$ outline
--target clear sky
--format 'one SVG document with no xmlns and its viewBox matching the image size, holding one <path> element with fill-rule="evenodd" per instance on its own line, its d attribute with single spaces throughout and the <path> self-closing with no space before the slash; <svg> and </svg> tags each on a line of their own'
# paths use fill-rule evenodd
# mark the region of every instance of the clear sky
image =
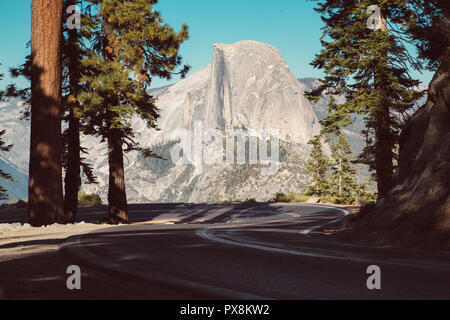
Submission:
<svg viewBox="0 0 450 320">
<path fill-rule="evenodd" d="M 160 0 L 157 6 L 164 20 L 178 31 L 183 22 L 189 25 L 190 39 L 182 46 L 181 53 L 185 62 L 191 66 L 191 73 L 198 70 L 211 62 L 214 43 L 232 43 L 242 40 L 255 40 L 273 45 L 280 51 L 290 68 L 297 77 L 321 77 L 323 74 L 309 64 L 320 50 L 320 40 L 322 23 L 318 14 L 313 9 L 316 2 L 307 0 L 185 0 Z M 26 47 L 26 43 L 30 40 L 30 10 L 31 0 L 0 0 L 0 73 L 4 73 L 6 77 L 0 84 L 0 88 L 4 88 L 11 80 L 7 74 L 9 68 L 20 65 L 29 51 Z M 177 77 L 168 82 L 160 79 L 154 79 L 152 87 L 157 87 L 178 81 Z M 431 80 L 431 74 L 427 72 L 422 75 L 415 73 L 414 76 L 427 83 Z"/>
</svg>

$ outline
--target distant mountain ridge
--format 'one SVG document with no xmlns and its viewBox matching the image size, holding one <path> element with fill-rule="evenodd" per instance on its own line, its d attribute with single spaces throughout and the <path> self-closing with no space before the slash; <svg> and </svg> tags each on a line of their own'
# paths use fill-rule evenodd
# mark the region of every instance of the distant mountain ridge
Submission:
<svg viewBox="0 0 450 320">
<path fill-rule="evenodd" d="M 20 100 L 14 99 L 13 101 L 0 103 L 0 128 L 7 131 L 3 137 L 6 144 L 13 144 L 13 148 L 8 153 L 0 152 L 0 168 L 11 176 L 19 182 L 13 182 L 9 180 L 0 179 L 0 185 L 8 190 L 8 198 L 17 200 L 22 199 L 28 199 L 28 172 L 29 138 L 29 121 L 20 120 L 21 114 L 20 112 L 22 104 Z M 2 200 L 0 203 L 6 202 L 9 200 Z"/>
<path fill-rule="evenodd" d="M 137 117 L 133 119 L 133 126 L 140 134 L 137 138 L 142 145 L 150 148 L 169 160 L 146 159 L 134 152 L 126 155 L 125 160 L 127 195 L 129 202 L 202 202 L 254 198 L 261 201 L 270 199 L 278 192 L 302 192 L 310 180 L 304 170 L 309 151 L 308 141 L 320 131 L 319 120 L 327 115 L 328 98 L 324 96 L 317 103 L 310 103 L 303 95 L 305 91 L 315 88 L 319 83 L 318 78 L 297 78 L 289 68 L 278 50 L 272 46 L 254 41 L 242 41 L 231 45 L 215 44 L 211 64 L 172 85 L 151 89 L 150 93 L 155 97 L 161 116 L 157 123 L 161 130 L 148 129 L 145 123 Z M 242 164 L 174 164 L 171 160 L 172 149 L 180 143 L 183 128 L 192 130 L 196 122 L 201 122 L 204 129 L 241 129 L 250 136 L 256 136 L 259 129 L 280 129 L 280 166 L 277 175 L 261 176 L 261 165 Z M 28 156 L 29 150 L 29 122 L 20 120 L 20 100 L 0 103 L 0 127 L 6 129 L 6 142 L 15 144 L 9 153 L 0 154 L 0 167 L 17 176 L 19 183 L 9 187 L 12 199 L 27 199 Z M 83 185 L 83 191 L 98 193 L 106 203 L 108 176 L 108 163 L 106 155 L 106 146 L 94 137 L 81 136 L 82 143 L 89 153 L 89 158 L 100 183 L 96 185 Z M 344 131 L 356 156 L 361 151 L 364 143 L 360 133 L 365 124 L 360 118 L 355 125 Z M 367 171 L 361 174 L 368 179 Z M 208 143 L 204 143 L 202 147 L 209 147 Z"/>
<path fill-rule="evenodd" d="M 191 202 L 220 201 L 253 198 L 260 201 L 269 200 L 278 192 L 302 192 L 310 179 L 304 170 L 309 151 L 308 141 L 321 130 L 316 114 L 320 114 L 324 104 L 313 105 L 302 95 L 315 80 L 304 84 L 295 77 L 277 49 L 272 46 L 254 41 L 242 41 L 231 45 L 215 44 L 212 63 L 175 84 L 151 90 L 161 114 L 158 125 L 161 130 L 148 129 L 145 123 L 137 117 L 133 119 L 133 127 L 141 133 L 137 138 L 142 145 L 149 147 L 169 160 L 146 159 L 134 152 L 126 155 L 125 164 L 128 201 L 133 202 Z M 171 152 L 181 139 L 180 129 L 193 129 L 195 122 L 201 122 L 203 129 L 242 129 L 249 136 L 257 136 L 260 129 L 278 129 L 280 134 L 280 157 L 279 170 L 275 175 L 261 176 L 261 165 L 223 163 L 212 165 L 201 163 L 188 164 L 184 163 L 174 164 L 171 160 Z M 0 124 L 7 129 L 7 138 L 16 145 L 12 151 L 1 156 L 6 160 L 0 165 L 21 175 L 21 185 L 17 188 L 11 187 L 11 199 L 27 198 L 26 180 L 29 143 L 29 122 L 19 120 L 19 101 L 0 104 Z M 108 169 L 105 146 L 95 137 L 81 136 L 81 141 L 89 153 L 89 158 L 99 179 L 99 185 L 83 185 L 83 191 L 98 193 L 105 202 L 107 197 Z M 7 163 L 13 163 L 14 168 L 8 167 Z M 17 137 L 24 137 L 23 141 L 17 141 Z"/>
<path fill-rule="evenodd" d="M 272 46 L 254 41 L 243 41 L 233 44 L 215 44 L 211 63 L 193 74 L 173 85 L 152 91 L 162 115 L 157 123 L 161 131 L 148 129 L 140 119 L 134 119 L 133 124 L 141 133 L 139 140 L 142 145 L 149 147 L 170 160 L 146 159 L 137 154 L 128 154 L 125 166 L 127 181 L 127 197 L 132 202 L 205 202 L 252 198 L 263 201 L 273 198 L 276 192 L 301 192 L 309 181 L 309 177 L 304 173 L 305 164 L 309 151 L 308 141 L 321 130 L 318 120 L 310 104 L 303 95 L 305 88 L 292 73 L 278 50 Z M 178 144 L 182 138 L 181 130 L 186 129 L 192 130 L 196 123 L 201 123 L 204 130 L 209 129 L 229 130 L 240 129 L 250 136 L 257 137 L 260 129 L 279 129 L 280 137 L 280 168 L 276 174 L 268 176 L 261 175 L 261 165 L 223 163 L 211 165 L 200 163 L 187 164 L 183 163 L 174 164 L 170 161 L 172 148 Z M 97 159 L 93 165 L 99 176 L 100 185 L 90 185 L 82 187 L 87 191 L 98 193 L 106 199 L 107 163 L 102 147 L 89 136 L 83 139 L 92 157 Z M 203 142 L 203 148 L 211 147 L 211 143 Z"/>
</svg>

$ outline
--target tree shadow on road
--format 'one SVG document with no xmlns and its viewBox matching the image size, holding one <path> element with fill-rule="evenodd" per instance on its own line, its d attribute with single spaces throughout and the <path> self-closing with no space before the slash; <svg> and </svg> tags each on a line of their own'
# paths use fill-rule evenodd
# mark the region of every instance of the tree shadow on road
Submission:
<svg viewBox="0 0 450 320">
<path fill-rule="evenodd" d="M 94 269 L 62 256 L 56 248 L 55 249 L 21 256 L 9 259 L 2 257 L 0 264 L 0 299 L 59 299 L 69 300 L 74 299 L 179 299 L 179 293 L 163 287 L 150 286 L 137 280 L 120 278 Z M 79 265 L 81 269 L 81 290 L 68 290 L 66 283 L 67 279 L 70 275 L 66 273 L 67 267 L 72 264 Z M 60 243 L 61 239 L 47 239 L 32 241 L 21 244 L 26 248 L 30 246 L 47 246 Z"/>
</svg>

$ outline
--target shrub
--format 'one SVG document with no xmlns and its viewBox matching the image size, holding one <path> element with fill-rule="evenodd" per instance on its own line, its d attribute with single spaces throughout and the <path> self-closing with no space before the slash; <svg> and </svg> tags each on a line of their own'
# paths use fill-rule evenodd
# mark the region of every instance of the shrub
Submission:
<svg viewBox="0 0 450 320">
<path fill-rule="evenodd" d="M 90 206 L 97 205 L 101 205 L 102 203 L 100 196 L 97 194 L 88 194 L 83 192 L 79 192 L 81 193 L 78 193 L 78 199 L 79 205 L 86 205 Z"/>
<path fill-rule="evenodd" d="M 280 192 L 276 194 L 272 202 L 306 202 L 309 198 L 309 196 L 303 195 L 299 195 L 292 192 L 290 192 L 287 194 L 285 194 L 281 192 Z"/>
<path fill-rule="evenodd" d="M 280 192 L 276 194 L 273 200 L 273 202 L 290 202 L 287 195 L 281 192 Z"/>
<path fill-rule="evenodd" d="M 245 200 L 238 199 L 226 200 L 223 202 L 227 203 L 253 203 L 257 202 L 255 198 L 248 198 Z"/>
</svg>

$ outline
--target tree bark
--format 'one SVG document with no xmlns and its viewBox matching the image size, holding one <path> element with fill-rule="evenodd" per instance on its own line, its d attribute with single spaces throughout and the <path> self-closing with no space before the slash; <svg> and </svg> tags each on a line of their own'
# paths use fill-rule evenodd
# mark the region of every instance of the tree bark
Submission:
<svg viewBox="0 0 450 320">
<path fill-rule="evenodd" d="M 63 213 L 62 172 L 61 153 L 62 149 L 61 136 L 61 45 L 62 9 L 62 0 L 32 0 L 31 37 L 32 63 L 32 75 L 31 130 L 29 176 L 29 193 L 28 216 L 30 224 L 34 226 L 48 225 L 60 219 Z"/>
<path fill-rule="evenodd" d="M 78 203 L 78 192 L 81 185 L 80 170 L 81 163 L 80 154 L 80 139 L 79 134 L 80 126 L 79 119 L 76 115 L 74 110 L 77 106 L 77 102 L 69 102 L 69 112 L 67 138 L 67 150 L 68 154 L 67 161 L 67 166 L 65 178 L 64 211 L 64 223 L 74 223 L 76 219 Z M 80 70 L 80 59 L 78 41 L 78 29 L 72 29 L 68 31 L 69 35 L 67 53 L 69 56 L 69 78 L 70 94 L 75 98 L 79 92 Z M 75 5 L 75 0 L 68 2 L 68 5 Z"/>
<path fill-rule="evenodd" d="M 124 172 L 122 140 L 120 129 L 111 129 L 109 126 L 108 131 L 108 150 L 109 172 L 109 178 L 108 201 L 109 206 L 108 215 L 108 223 L 113 224 L 124 223 L 128 223 L 128 214 L 126 193 Z"/>
</svg>

